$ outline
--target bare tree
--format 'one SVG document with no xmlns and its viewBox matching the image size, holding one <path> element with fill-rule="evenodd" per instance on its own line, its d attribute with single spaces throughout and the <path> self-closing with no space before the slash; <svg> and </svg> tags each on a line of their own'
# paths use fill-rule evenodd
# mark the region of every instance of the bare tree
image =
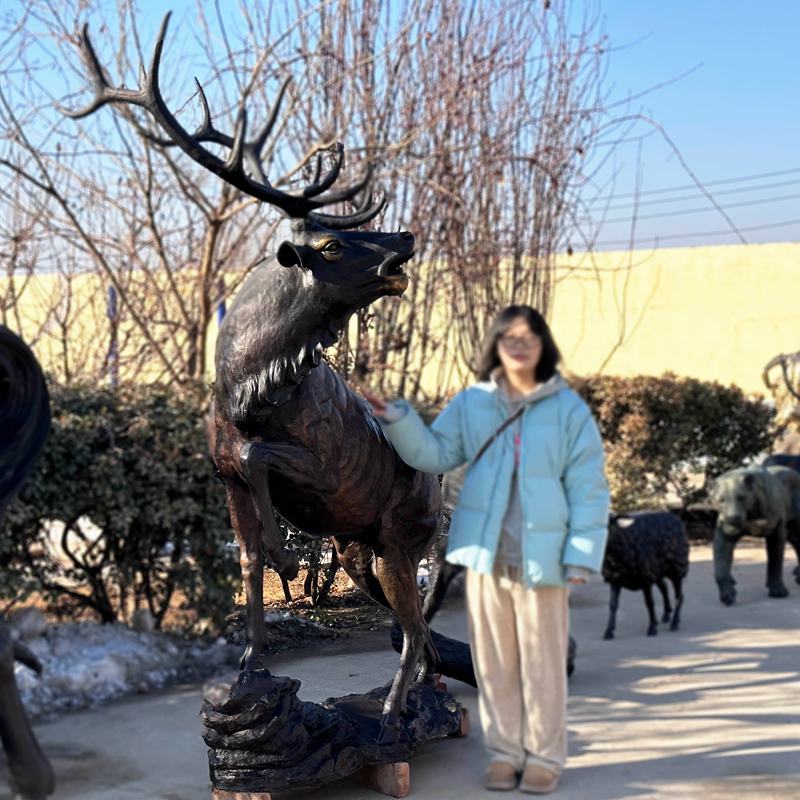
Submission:
<svg viewBox="0 0 800 800">
<path fill-rule="evenodd" d="M 547 314 L 552 298 L 556 254 L 575 239 L 581 188 L 588 180 L 593 146 L 615 128 L 603 102 L 602 79 L 607 47 L 596 12 L 566 0 L 509 2 L 426 0 L 340 0 L 336 3 L 301 0 L 295 5 L 241 4 L 235 17 L 223 17 L 219 4 L 200 3 L 194 20 L 177 20 L 165 45 L 161 82 L 187 130 L 204 123 L 204 95 L 220 115 L 212 124 L 223 136 L 232 134 L 240 100 L 267 111 L 289 75 L 287 108 L 272 137 L 290 145 L 264 153 L 281 186 L 309 179 L 316 159 L 341 139 L 351 159 L 344 171 L 356 175 L 366 160 L 377 165 L 375 180 L 394 199 L 383 226 L 404 225 L 417 236 L 416 278 L 403 301 L 387 301 L 359 313 L 333 359 L 344 374 L 358 377 L 370 372 L 382 389 L 421 399 L 439 400 L 474 363 L 474 350 L 494 312 L 507 302 L 530 302 Z M 6 192 L 4 203 L 41 207 L 34 229 L 45 232 L 118 294 L 119 367 L 127 377 L 190 384 L 207 377 L 207 349 L 215 308 L 234 290 L 250 266 L 268 252 L 278 224 L 231 187 L 213 182 L 181 154 L 161 144 L 145 116 L 125 111 L 140 136 L 131 136 L 108 111 L 77 127 L 58 110 L 80 105 L 86 87 L 76 45 L 81 21 L 90 19 L 102 63 L 115 63 L 113 82 L 136 86 L 136 71 L 150 45 L 152 18 L 127 1 L 106 21 L 99 3 L 74 1 L 56 8 L 42 0 L 26 0 L 0 51 L 0 68 L 9 79 L 0 95 L 3 140 L 0 166 L 27 198 L 24 204 Z M 103 357 L 72 359 L 102 371 L 108 337 L 96 345 Z M 194 68 L 200 72 L 198 86 L 188 82 Z M 198 32 L 190 42 L 174 32 Z"/>
<path fill-rule="evenodd" d="M 51 240 L 58 259 L 62 288 L 73 284 L 62 264 L 78 263 L 101 280 L 93 289 L 93 312 L 100 317 L 105 307 L 105 287 L 111 287 L 119 301 L 119 313 L 113 323 L 120 339 L 119 358 L 126 377 L 191 385 L 207 376 L 207 342 L 216 307 L 226 292 L 233 290 L 247 268 L 263 255 L 275 224 L 262 218 L 251 201 L 243 201 L 234 191 L 214 185 L 177 154 L 163 147 L 149 135 L 146 119 L 133 120 L 142 136 L 130 136 L 111 114 L 90 125 L 77 126 L 60 112 L 72 102 L 68 95 L 54 93 L 54 74 L 75 88 L 85 83 L 77 51 L 74 9 L 60 11 L 45 3 L 29 2 L 26 7 L 30 27 L 16 27 L 17 47 L 13 52 L 16 80 L 0 93 L 0 116 L 4 127 L 6 147 L 0 162 L 15 180 L 19 193 L 28 192 L 23 201 L 6 193 L 4 198 L 15 210 L 35 202 L 42 210 L 33 228 Z M 72 310 L 66 302 L 60 297 L 60 315 L 51 310 L 52 321 L 63 332 L 64 352 L 58 371 L 63 380 L 97 378 L 106 364 L 111 325 L 100 325 L 109 335 L 89 337 L 96 350 L 93 358 L 67 353 L 68 345 L 78 347 L 78 339 L 65 334 Z M 125 76 L 139 67 L 138 36 L 132 7 L 121 4 L 117 21 L 128 48 L 117 54 L 116 66 Z M 40 37 L 46 38 L 55 58 L 44 66 L 25 61 Z M 33 25 L 46 5 L 48 23 L 43 32 Z M 32 113 L 31 99 L 38 102 Z"/>
</svg>

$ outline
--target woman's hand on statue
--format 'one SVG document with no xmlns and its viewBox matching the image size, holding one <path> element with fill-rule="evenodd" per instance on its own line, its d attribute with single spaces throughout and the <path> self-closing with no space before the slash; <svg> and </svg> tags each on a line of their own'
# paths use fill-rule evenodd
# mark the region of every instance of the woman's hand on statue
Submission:
<svg viewBox="0 0 800 800">
<path fill-rule="evenodd" d="M 374 415 L 380 417 L 384 415 L 387 409 L 387 403 L 384 397 L 377 393 L 362 388 L 361 393 L 368 402 Z"/>
</svg>

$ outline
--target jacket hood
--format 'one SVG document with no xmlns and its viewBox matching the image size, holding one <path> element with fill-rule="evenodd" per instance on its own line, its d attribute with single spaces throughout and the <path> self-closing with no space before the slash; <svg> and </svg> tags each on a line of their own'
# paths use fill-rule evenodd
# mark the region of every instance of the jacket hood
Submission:
<svg viewBox="0 0 800 800">
<path fill-rule="evenodd" d="M 567 384 L 558 372 L 555 372 L 549 380 L 539 386 L 532 392 L 519 399 L 524 405 L 529 405 L 550 396 L 556 394 L 563 389 L 568 388 Z M 492 386 L 492 390 L 496 392 L 506 401 L 510 399 L 507 392 L 499 380 L 503 374 L 503 367 L 496 367 L 490 374 L 489 382 Z"/>
</svg>

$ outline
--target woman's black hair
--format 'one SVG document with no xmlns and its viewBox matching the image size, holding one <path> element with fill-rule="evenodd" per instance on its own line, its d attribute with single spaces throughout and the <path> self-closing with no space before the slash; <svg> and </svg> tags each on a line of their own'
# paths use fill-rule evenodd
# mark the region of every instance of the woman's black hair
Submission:
<svg viewBox="0 0 800 800">
<path fill-rule="evenodd" d="M 491 372 L 501 364 L 497 349 L 498 341 L 511 326 L 514 321 L 520 317 L 525 319 L 531 331 L 541 339 L 542 349 L 540 358 L 535 369 L 536 380 L 542 384 L 554 375 L 561 356 L 550 329 L 544 317 L 535 309 L 526 305 L 510 305 L 500 312 L 485 336 L 478 366 L 478 376 L 481 381 L 489 380 Z"/>
</svg>

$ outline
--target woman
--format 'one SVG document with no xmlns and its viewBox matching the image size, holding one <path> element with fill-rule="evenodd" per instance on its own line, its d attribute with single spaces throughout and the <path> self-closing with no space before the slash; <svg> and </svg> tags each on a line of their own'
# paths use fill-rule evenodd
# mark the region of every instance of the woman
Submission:
<svg viewBox="0 0 800 800">
<path fill-rule="evenodd" d="M 489 789 L 546 793 L 555 790 L 566 759 L 566 665 L 568 637 L 568 583 L 584 583 L 590 574 L 601 570 L 607 531 L 608 498 L 601 439 L 588 407 L 556 372 L 560 355 L 545 319 L 530 306 L 514 305 L 501 312 L 486 337 L 479 372 L 480 382 L 457 394 L 429 429 L 406 401 L 388 402 L 371 392 L 364 393 L 401 458 L 412 467 L 437 474 L 470 463 L 449 532 L 447 560 L 467 567 L 466 592 L 472 651 L 479 692 L 480 715 L 489 758 L 483 785 Z M 473 463 L 474 457 L 517 409 L 521 411 Z"/>
</svg>

